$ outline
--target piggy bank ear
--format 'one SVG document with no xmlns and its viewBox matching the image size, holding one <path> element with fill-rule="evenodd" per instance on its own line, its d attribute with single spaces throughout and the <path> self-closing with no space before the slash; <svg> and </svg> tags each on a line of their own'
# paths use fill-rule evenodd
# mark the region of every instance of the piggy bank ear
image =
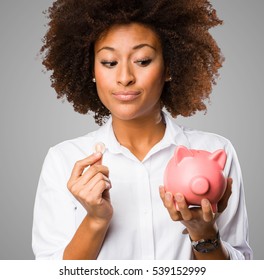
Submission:
<svg viewBox="0 0 264 280">
<path fill-rule="evenodd" d="M 209 156 L 209 159 L 216 161 L 220 166 L 222 170 L 224 169 L 227 157 L 227 156 L 224 150 L 220 149 L 221 150 L 218 150 L 213 153 Z"/>
<path fill-rule="evenodd" d="M 176 164 L 180 163 L 183 159 L 183 158 L 188 157 L 193 157 L 193 155 L 191 151 L 189 150 L 184 146 L 178 146 L 175 151 L 174 155 L 174 159 Z"/>
</svg>

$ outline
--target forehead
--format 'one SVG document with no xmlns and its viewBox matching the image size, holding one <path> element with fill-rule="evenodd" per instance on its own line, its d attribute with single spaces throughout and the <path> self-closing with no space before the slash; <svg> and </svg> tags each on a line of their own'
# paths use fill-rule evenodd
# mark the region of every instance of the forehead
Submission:
<svg viewBox="0 0 264 280">
<path fill-rule="evenodd" d="M 114 49 L 131 48 L 137 45 L 142 44 L 148 44 L 152 46 L 157 50 L 161 49 L 161 43 L 159 38 L 157 34 L 149 27 L 141 24 L 135 23 L 130 24 L 114 25 L 97 40 L 95 44 L 95 50 L 99 50 L 101 48 L 105 46 L 113 47 Z"/>
</svg>

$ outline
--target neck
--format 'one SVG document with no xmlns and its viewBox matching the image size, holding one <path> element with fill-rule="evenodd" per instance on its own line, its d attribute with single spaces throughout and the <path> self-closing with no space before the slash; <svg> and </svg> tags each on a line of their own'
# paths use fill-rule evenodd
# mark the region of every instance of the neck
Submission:
<svg viewBox="0 0 264 280">
<path fill-rule="evenodd" d="M 119 143 L 123 146 L 129 149 L 139 160 L 143 160 L 146 155 L 152 147 L 156 144 L 163 138 L 165 131 L 165 126 L 162 115 L 161 111 L 157 112 L 157 113 L 150 116 L 146 116 L 131 120 L 121 120 L 113 116 L 113 120 L 112 124 L 115 135 Z"/>
</svg>

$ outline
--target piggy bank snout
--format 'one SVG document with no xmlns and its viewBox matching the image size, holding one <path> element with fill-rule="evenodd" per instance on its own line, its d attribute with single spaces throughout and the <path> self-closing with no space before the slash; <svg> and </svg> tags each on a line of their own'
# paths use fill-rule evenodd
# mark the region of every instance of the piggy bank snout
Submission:
<svg viewBox="0 0 264 280">
<path fill-rule="evenodd" d="M 209 181 L 208 181 L 206 177 L 200 176 L 196 176 L 191 180 L 189 185 L 192 192 L 196 195 L 203 195 L 207 193 L 209 191 L 210 187 Z"/>
</svg>

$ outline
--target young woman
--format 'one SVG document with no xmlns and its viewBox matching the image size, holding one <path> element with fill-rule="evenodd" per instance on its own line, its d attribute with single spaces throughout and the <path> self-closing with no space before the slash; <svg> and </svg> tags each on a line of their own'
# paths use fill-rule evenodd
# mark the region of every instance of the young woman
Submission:
<svg viewBox="0 0 264 280">
<path fill-rule="evenodd" d="M 49 29 L 44 39 L 42 50 L 44 54 L 43 65 L 52 72 L 51 80 L 58 97 L 66 97 L 78 113 L 94 112 L 96 121 L 101 128 L 82 137 L 61 143 L 50 149 L 43 165 L 36 197 L 33 228 L 33 249 L 37 259 L 252 259 L 252 253 L 248 243 L 248 226 L 241 172 L 235 151 L 230 142 L 221 136 L 185 128 L 178 125 L 170 118 L 178 115 L 189 116 L 200 110 L 206 110 L 204 100 L 209 97 L 223 59 L 220 50 L 207 30 L 221 23 L 210 3 L 204 0 L 180 1 L 147 1 L 57 0 L 49 10 Z M 228 180 L 226 192 L 218 204 L 218 213 L 214 214 L 210 202 L 206 199 L 201 199 L 201 207 L 189 208 L 183 195 L 165 192 L 163 181 L 164 170 L 178 144 L 194 149 L 203 149 L 212 152 L 220 148 L 226 150 L 227 158 L 224 173 Z M 104 151 L 94 153 L 94 146 L 100 146 Z M 176 200 L 180 209 L 174 208 Z"/>
</svg>

